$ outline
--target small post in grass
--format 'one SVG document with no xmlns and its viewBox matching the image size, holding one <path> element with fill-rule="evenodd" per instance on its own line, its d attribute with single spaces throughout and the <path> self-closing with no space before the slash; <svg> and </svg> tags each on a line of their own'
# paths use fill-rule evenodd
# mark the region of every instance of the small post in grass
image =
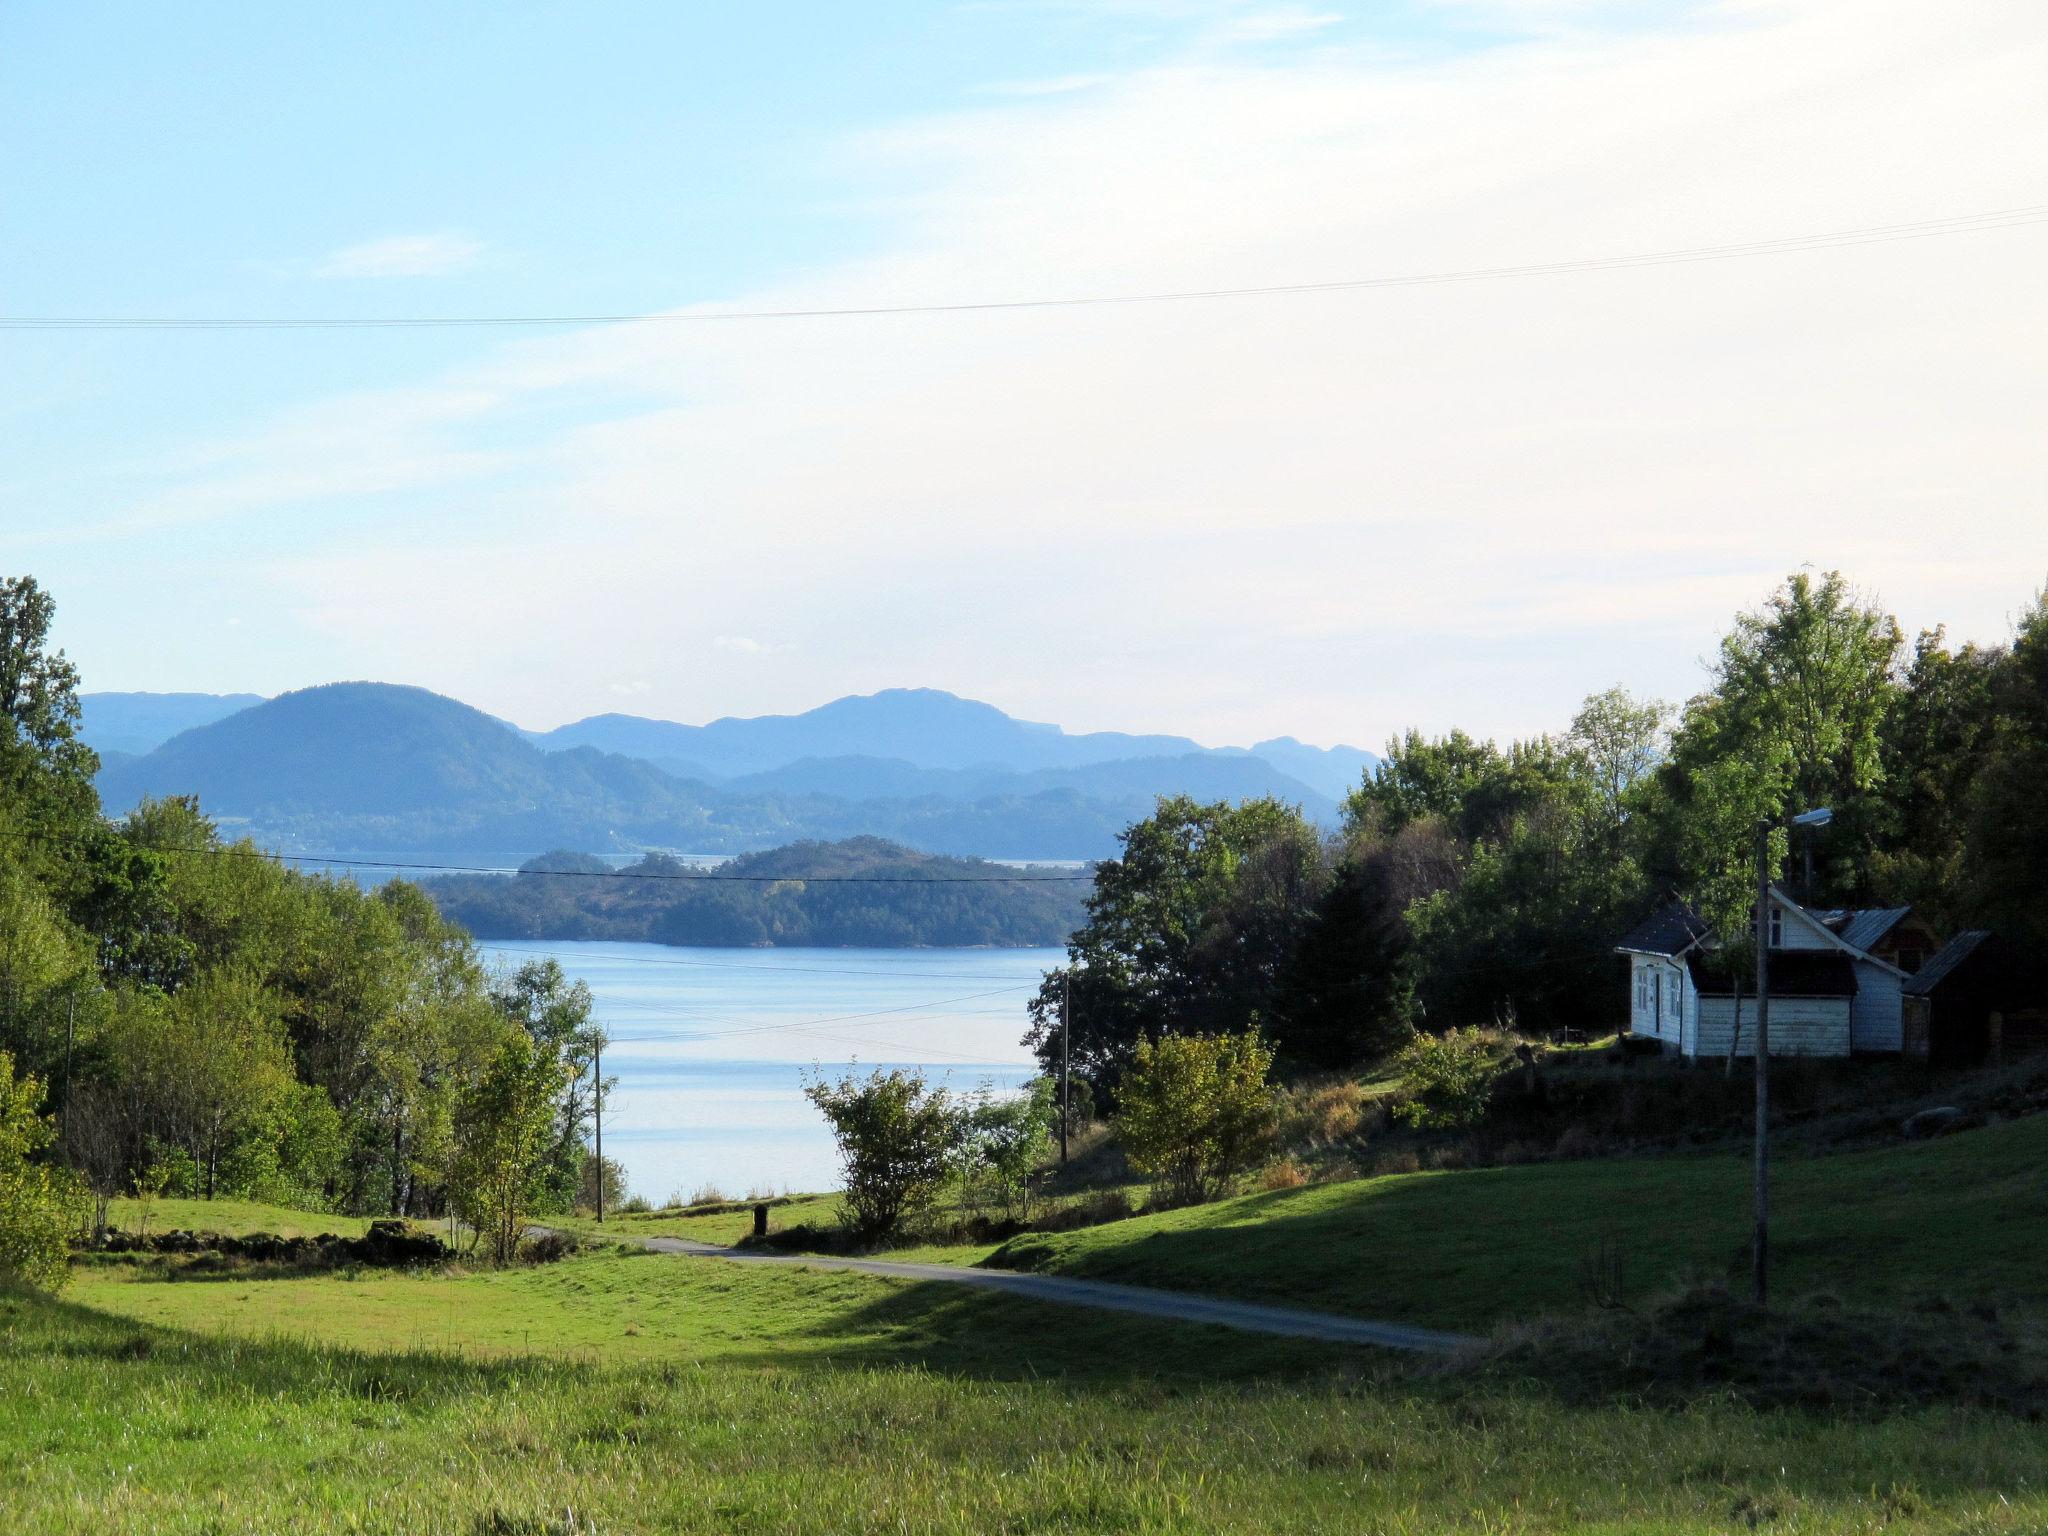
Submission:
<svg viewBox="0 0 2048 1536">
<path fill-rule="evenodd" d="M 757 1239 L 764 1239 L 768 1234 L 769 1205 L 765 1202 L 757 1202 L 753 1207 L 753 1236 Z"/>
</svg>

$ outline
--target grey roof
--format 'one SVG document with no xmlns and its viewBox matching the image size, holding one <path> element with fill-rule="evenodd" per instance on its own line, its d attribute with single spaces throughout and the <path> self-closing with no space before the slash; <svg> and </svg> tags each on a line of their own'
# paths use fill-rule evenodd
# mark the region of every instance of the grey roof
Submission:
<svg viewBox="0 0 2048 1536">
<path fill-rule="evenodd" d="M 1837 936 L 1853 947 L 1867 952 L 1912 912 L 1910 905 L 1886 909 L 1867 909 L 1847 912 L 1842 926 L 1836 929 Z"/>
<path fill-rule="evenodd" d="M 1930 992 L 1992 936 L 1987 930 L 1967 930 L 1957 934 L 1928 960 L 1919 972 L 1907 978 L 1901 986 L 1902 993 L 1910 995 L 1924 995 Z"/>
<path fill-rule="evenodd" d="M 1650 953 L 1674 956 L 1683 953 L 1708 936 L 1707 925 L 1685 902 L 1673 900 L 1647 917 L 1619 942 L 1616 948 L 1622 951 Z"/>
</svg>

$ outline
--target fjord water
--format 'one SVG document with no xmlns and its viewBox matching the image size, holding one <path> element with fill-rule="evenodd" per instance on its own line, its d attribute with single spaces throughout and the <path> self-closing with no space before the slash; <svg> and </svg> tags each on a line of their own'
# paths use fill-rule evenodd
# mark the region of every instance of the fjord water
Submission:
<svg viewBox="0 0 2048 1536">
<path fill-rule="evenodd" d="M 1035 1074 L 1033 1057 L 1019 1042 L 1028 1024 L 1024 1004 L 1063 953 L 1056 949 L 700 949 L 629 943 L 497 940 L 482 944 L 487 960 L 510 967 L 537 956 L 552 956 L 593 994 L 593 1016 L 611 1037 L 603 1068 L 616 1082 L 605 1113 L 604 1152 L 625 1165 L 632 1190 L 658 1202 L 708 1183 L 735 1197 L 759 1185 L 801 1191 L 836 1187 L 838 1172 L 832 1138 L 801 1090 L 814 1067 L 836 1077 L 849 1066 L 918 1066 L 933 1080 L 965 1092 L 986 1081 L 1012 1089 Z"/>
</svg>

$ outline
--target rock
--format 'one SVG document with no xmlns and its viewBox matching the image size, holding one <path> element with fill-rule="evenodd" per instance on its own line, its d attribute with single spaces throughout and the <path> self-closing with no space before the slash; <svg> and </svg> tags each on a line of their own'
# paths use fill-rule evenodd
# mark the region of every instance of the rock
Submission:
<svg viewBox="0 0 2048 1536">
<path fill-rule="evenodd" d="M 1955 1127 L 1964 1117 L 1963 1109 L 1955 1106 L 1943 1106 L 1922 1110 L 1909 1117 L 1902 1123 L 1901 1130 L 1906 1137 L 1921 1138 L 1940 1134 Z"/>
</svg>

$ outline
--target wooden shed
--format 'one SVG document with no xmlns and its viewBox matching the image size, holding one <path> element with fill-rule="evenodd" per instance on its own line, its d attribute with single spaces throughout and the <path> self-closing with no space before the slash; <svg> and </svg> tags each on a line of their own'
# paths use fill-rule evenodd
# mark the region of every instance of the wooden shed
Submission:
<svg viewBox="0 0 2048 1536">
<path fill-rule="evenodd" d="M 2006 1052 L 2032 1049 L 2048 1042 L 2039 1023 L 2048 1004 L 2048 965 L 1986 930 L 1971 930 L 1958 934 L 1902 985 L 1904 1055 L 1938 1066 L 1968 1066 L 1995 1059 Z"/>
</svg>

